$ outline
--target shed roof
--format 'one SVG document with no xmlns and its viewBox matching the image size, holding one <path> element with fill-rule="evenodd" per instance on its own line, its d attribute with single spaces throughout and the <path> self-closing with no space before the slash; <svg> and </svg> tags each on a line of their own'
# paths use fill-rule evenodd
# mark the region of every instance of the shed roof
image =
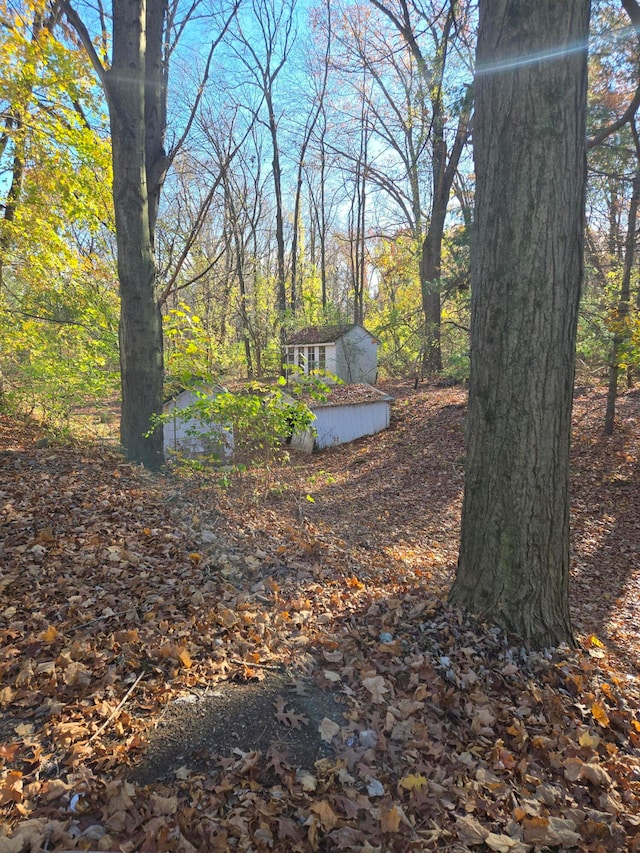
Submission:
<svg viewBox="0 0 640 853">
<path fill-rule="evenodd" d="M 359 324 L 352 323 L 350 324 L 340 324 L 321 326 L 312 326 L 293 332 L 288 336 L 287 345 L 311 345 L 315 344 L 332 343 L 336 341 L 352 329 L 359 326 L 377 342 L 379 340 L 367 330 Z"/>
<path fill-rule="evenodd" d="M 217 384 L 213 384 L 203 381 L 188 387 L 184 386 L 179 386 L 175 388 L 167 395 L 163 399 L 163 406 L 178 399 L 184 393 L 197 392 L 206 396 L 214 396 L 227 390 L 224 386 Z"/>
<path fill-rule="evenodd" d="M 325 399 L 320 401 L 304 398 L 310 408 L 329 406 L 353 405 L 365 403 L 391 402 L 394 398 L 382 391 L 366 383 L 357 383 L 334 386 Z"/>
</svg>

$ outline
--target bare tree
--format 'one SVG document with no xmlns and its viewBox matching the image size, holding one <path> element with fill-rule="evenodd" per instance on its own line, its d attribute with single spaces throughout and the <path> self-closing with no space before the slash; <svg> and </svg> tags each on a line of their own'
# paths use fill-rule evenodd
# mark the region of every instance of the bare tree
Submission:
<svg viewBox="0 0 640 853">
<path fill-rule="evenodd" d="M 276 83 L 287 61 L 295 38 L 294 13 L 296 0 L 252 0 L 251 8 L 253 13 L 250 20 L 244 25 L 239 19 L 234 33 L 235 39 L 234 51 L 238 60 L 249 73 L 248 79 L 258 92 L 267 115 L 262 120 L 267 129 L 271 143 L 273 188 L 275 196 L 276 242 L 277 259 L 276 266 L 276 281 L 278 305 L 283 319 L 287 309 L 286 276 L 286 255 L 281 154 L 281 142 L 279 132 L 279 117 L 276 106 Z"/>
<path fill-rule="evenodd" d="M 425 347 L 422 372 L 429 374 L 439 373 L 442 368 L 440 333 L 441 319 L 441 291 L 442 247 L 446 217 L 454 181 L 463 150 L 471 131 L 471 116 L 472 104 L 471 89 L 461 99 L 456 126 L 451 139 L 445 95 L 450 54 L 455 40 L 464 36 L 464 20 L 468 5 L 460 0 L 449 0 L 439 6 L 435 3 L 427 3 L 426 8 L 403 0 L 368 0 L 371 4 L 386 16 L 400 35 L 416 61 L 423 83 L 423 96 L 429 99 L 431 116 L 428 138 L 428 147 L 431 166 L 431 197 L 420 262 L 420 276 L 425 326 Z M 424 50 L 420 31 L 427 33 L 431 42 L 430 55 Z"/>
</svg>

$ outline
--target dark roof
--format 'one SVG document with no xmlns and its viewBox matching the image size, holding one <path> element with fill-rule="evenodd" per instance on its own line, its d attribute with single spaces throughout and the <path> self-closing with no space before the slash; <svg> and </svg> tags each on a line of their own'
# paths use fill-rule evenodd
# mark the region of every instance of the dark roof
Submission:
<svg viewBox="0 0 640 853">
<path fill-rule="evenodd" d="M 320 344 L 334 342 L 336 341 L 359 324 L 352 323 L 350 324 L 341 324 L 322 326 L 315 326 L 307 327 L 291 333 L 287 339 L 287 345 L 293 345 Z M 377 341 L 377 338 L 365 329 L 368 334 Z"/>
</svg>

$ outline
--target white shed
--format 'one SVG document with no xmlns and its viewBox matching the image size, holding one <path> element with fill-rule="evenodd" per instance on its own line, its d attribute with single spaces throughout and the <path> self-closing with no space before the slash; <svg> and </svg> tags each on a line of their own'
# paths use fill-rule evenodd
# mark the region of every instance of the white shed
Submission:
<svg viewBox="0 0 640 853">
<path fill-rule="evenodd" d="M 344 383 L 362 383 L 375 384 L 377 376 L 377 352 L 379 344 L 378 339 L 362 326 L 358 324 L 308 327 L 290 334 L 286 346 L 286 364 L 298 366 L 306 375 L 318 370 L 337 375 Z"/>
<path fill-rule="evenodd" d="M 324 402 L 310 401 L 306 403 L 315 415 L 314 429 L 294 434 L 291 440 L 291 448 L 309 452 L 352 441 L 363 436 L 374 434 L 389 427 L 392 397 L 366 383 L 336 386 Z"/>
<path fill-rule="evenodd" d="M 200 389 L 183 389 L 164 403 L 162 414 L 171 416 L 163 424 L 164 447 L 166 456 L 179 455 L 191 458 L 200 455 L 213 455 L 223 460 L 229 459 L 233 454 L 234 436 L 232 427 L 214 423 L 195 417 L 185 418 L 180 412 L 193 404 L 202 394 L 211 397 L 226 390 L 219 386 L 213 387 L 203 385 Z"/>
</svg>

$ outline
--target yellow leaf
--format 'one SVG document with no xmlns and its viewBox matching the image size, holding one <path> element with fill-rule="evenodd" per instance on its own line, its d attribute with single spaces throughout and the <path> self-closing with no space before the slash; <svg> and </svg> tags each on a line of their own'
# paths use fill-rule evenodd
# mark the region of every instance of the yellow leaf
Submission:
<svg viewBox="0 0 640 853">
<path fill-rule="evenodd" d="M 179 660 L 185 668 L 189 669 L 192 665 L 192 660 L 188 652 L 185 648 L 179 648 L 177 655 Z"/>
<path fill-rule="evenodd" d="M 415 774 L 408 774 L 399 781 L 399 786 L 410 791 L 423 788 L 427 785 L 427 779 L 423 775 Z"/>
<path fill-rule="evenodd" d="M 591 644 L 593 646 L 600 648 L 604 648 L 604 644 L 599 639 L 596 635 L 590 635 L 588 639 L 588 640 Z"/>
<path fill-rule="evenodd" d="M 59 635 L 57 630 L 54 625 L 49 625 L 48 628 L 39 635 L 39 639 L 47 643 L 53 643 L 57 639 Z"/>
<path fill-rule="evenodd" d="M 609 718 L 603 705 L 596 702 L 595 701 L 591 707 L 591 712 L 594 718 L 600 725 L 604 727 L 608 727 L 610 722 Z"/>
<path fill-rule="evenodd" d="M 189 559 L 195 564 L 199 563 L 201 561 L 202 557 L 200 553 L 196 552 L 193 552 L 189 554 Z"/>
</svg>

